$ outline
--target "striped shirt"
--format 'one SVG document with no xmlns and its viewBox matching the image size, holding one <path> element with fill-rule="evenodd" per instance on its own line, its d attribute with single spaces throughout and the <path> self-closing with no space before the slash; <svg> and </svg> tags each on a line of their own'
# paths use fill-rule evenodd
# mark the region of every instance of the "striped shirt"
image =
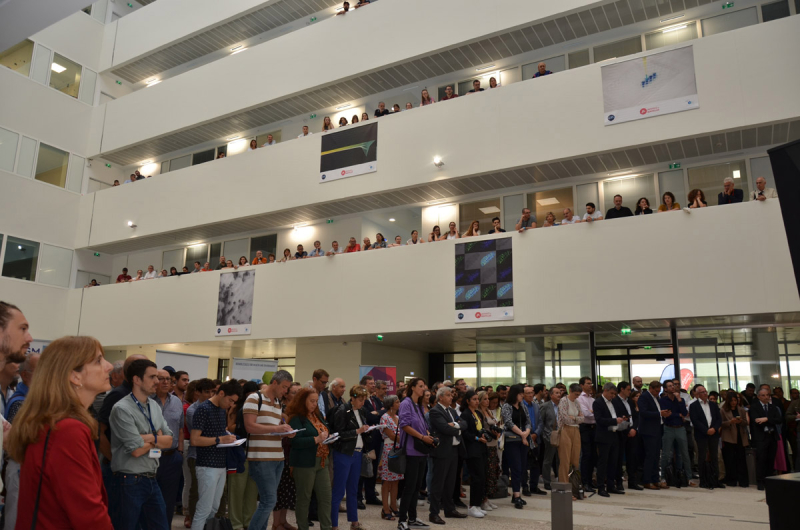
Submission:
<svg viewBox="0 0 800 530">
<path fill-rule="evenodd" d="M 250 434 L 248 445 L 247 459 L 258 461 L 280 461 L 285 460 L 280 436 L 261 434 Z M 277 426 L 282 423 L 282 412 L 280 403 L 262 395 L 262 404 L 259 411 L 259 396 L 257 392 L 248 396 L 242 411 L 243 415 L 252 414 L 257 415 L 256 422 L 260 424 Z"/>
</svg>

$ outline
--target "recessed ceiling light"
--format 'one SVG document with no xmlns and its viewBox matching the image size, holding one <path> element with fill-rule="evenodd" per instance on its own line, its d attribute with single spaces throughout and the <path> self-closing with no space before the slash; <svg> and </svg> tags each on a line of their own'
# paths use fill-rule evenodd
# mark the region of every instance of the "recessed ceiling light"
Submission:
<svg viewBox="0 0 800 530">
<path fill-rule="evenodd" d="M 435 156 L 433 160 L 434 165 L 438 168 L 441 168 L 444 164 L 444 163 L 441 157 L 439 156 Z"/>
<path fill-rule="evenodd" d="M 501 210 L 495 206 L 490 206 L 492 207 L 480 208 L 479 209 L 482 213 L 487 215 L 490 214 L 495 213 L 499 213 Z"/>
<path fill-rule="evenodd" d="M 20 245 L 18 245 L 18 249 L 21 250 L 22 250 L 23 247 Z"/>
<path fill-rule="evenodd" d="M 139 163 L 142 165 L 144 165 L 152 163 L 152 160 L 146 160 Z"/>
<path fill-rule="evenodd" d="M 495 67 L 497 65 L 493 64 L 491 64 L 489 65 L 477 68 L 476 67 L 476 71 L 484 71 Z"/>
<path fill-rule="evenodd" d="M 232 51 L 236 51 L 244 47 L 244 45 L 239 45 L 229 49 Z"/>
<path fill-rule="evenodd" d="M 688 26 L 685 24 L 676 26 L 666 28 L 662 30 L 662 33 L 666 33 L 675 31 L 683 29 L 684 29 Z"/>
<path fill-rule="evenodd" d="M 335 108 L 335 110 L 340 110 L 348 108 L 353 106 L 352 103 L 348 103 Z"/>
<path fill-rule="evenodd" d="M 234 55 L 242 52 L 247 50 L 249 48 L 242 48 L 233 52 L 231 55 Z"/>
<path fill-rule="evenodd" d="M 537 199 L 537 203 L 541 206 L 545 206 L 557 204 L 559 203 L 558 199 L 554 197 L 550 198 L 542 199 Z"/>
<path fill-rule="evenodd" d="M 53 62 L 51 65 L 51 70 L 55 71 L 57 73 L 61 73 L 65 71 L 66 69 L 67 68 L 57 63 Z"/>
<path fill-rule="evenodd" d="M 394 218 L 389 218 L 390 223 L 391 222 L 395 222 L 397 220 Z"/>
<path fill-rule="evenodd" d="M 685 17 L 685 14 L 681 14 L 676 16 L 660 20 L 660 23 L 663 23 L 678 19 Z"/>
<path fill-rule="evenodd" d="M 228 141 L 232 141 L 241 138 L 241 136 L 235 136 L 231 137 L 225 139 Z"/>
<path fill-rule="evenodd" d="M 617 176 L 621 176 L 625 175 L 630 174 L 630 171 L 628 170 L 619 172 L 612 173 L 608 173 L 608 176 L 613 176 L 611 177 Z"/>
<path fill-rule="evenodd" d="M 733 173 L 733 178 L 735 179 L 739 179 L 741 175 L 739 170 L 735 170 L 731 173 Z"/>
<path fill-rule="evenodd" d="M 154 79 L 148 82 L 147 81 L 146 87 L 150 87 L 160 83 L 162 81 L 159 79 Z"/>
</svg>

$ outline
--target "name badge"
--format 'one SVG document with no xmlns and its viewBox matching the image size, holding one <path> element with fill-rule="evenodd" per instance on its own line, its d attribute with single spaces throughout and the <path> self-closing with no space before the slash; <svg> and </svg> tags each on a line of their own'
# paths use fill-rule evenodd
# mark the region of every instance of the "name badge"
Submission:
<svg viewBox="0 0 800 530">
<path fill-rule="evenodd" d="M 149 458 L 154 459 L 160 459 L 162 453 L 160 449 L 151 449 L 149 452 Z"/>
</svg>

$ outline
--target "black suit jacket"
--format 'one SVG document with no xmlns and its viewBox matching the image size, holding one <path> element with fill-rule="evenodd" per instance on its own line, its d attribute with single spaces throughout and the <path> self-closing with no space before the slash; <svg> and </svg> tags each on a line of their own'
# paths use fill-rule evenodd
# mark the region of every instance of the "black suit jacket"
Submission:
<svg viewBox="0 0 800 530">
<path fill-rule="evenodd" d="M 331 432 L 340 434 L 340 439 L 333 443 L 336 450 L 349 456 L 353 454 L 355 450 L 357 440 L 357 436 L 361 437 L 363 444 L 362 452 L 368 452 L 371 448 L 371 438 L 369 434 L 364 434 L 356 435 L 356 431 L 359 427 L 355 414 L 359 414 L 361 419 L 362 425 L 367 425 L 366 419 L 363 408 L 358 410 L 354 410 L 348 401 L 333 411 L 333 414 L 329 413 L 328 417 L 333 417 Z"/>
<path fill-rule="evenodd" d="M 429 411 L 429 422 L 432 436 L 439 439 L 439 444 L 434 450 L 431 456 L 435 458 L 445 458 L 451 456 L 453 449 L 453 438 L 456 438 L 460 443 L 456 447 L 460 457 L 466 458 L 467 454 L 464 441 L 462 435 L 462 430 L 467 430 L 467 425 L 465 421 L 459 417 L 455 410 L 449 408 L 446 412 L 441 406 L 437 405 Z M 451 423 L 457 423 L 461 429 L 449 425 Z"/>
<path fill-rule="evenodd" d="M 630 427 L 622 431 L 617 431 L 626 434 L 632 429 L 636 430 L 638 435 L 638 419 L 639 414 L 634 403 L 629 398 L 628 405 L 631 410 L 630 415 L 621 398 L 617 395 L 612 401 L 613 404 L 618 417 L 629 416 Z"/>
<path fill-rule="evenodd" d="M 720 434 L 722 421 L 718 405 L 716 403 L 709 401 L 709 405 L 711 414 L 711 425 L 708 425 L 707 419 L 701 407 L 699 399 L 690 405 L 689 410 L 689 415 L 694 428 L 694 436 L 697 438 L 708 438 L 707 432 L 709 428 L 715 429 L 715 436 Z"/>
<path fill-rule="evenodd" d="M 386 412 L 381 401 L 373 396 L 370 396 L 365 402 L 363 407 L 368 425 L 370 426 L 379 424 L 382 416 Z M 376 429 L 370 433 L 372 440 L 372 447 L 377 448 L 382 447 L 382 437 L 380 429 Z M 372 414 L 372 412 L 377 412 L 377 414 Z"/>
<path fill-rule="evenodd" d="M 750 429 L 752 441 L 757 443 L 762 441 L 765 437 L 764 427 L 770 427 L 772 432 L 777 433 L 780 431 L 780 425 L 782 418 L 781 409 L 770 402 L 768 414 L 764 409 L 763 405 L 760 401 L 756 401 L 751 404 L 748 412 L 750 420 Z M 767 422 L 763 424 L 756 423 L 757 418 L 767 417 Z"/>
<path fill-rule="evenodd" d="M 641 395 L 638 401 L 639 409 L 639 429 L 638 433 L 643 436 L 661 436 L 662 432 L 661 421 L 661 416 L 654 397 L 650 394 L 649 390 L 645 390 Z"/>
<path fill-rule="evenodd" d="M 744 196 L 743 190 L 736 188 L 733 195 L 731 196 L 721 192 L 718 195 L 718 205 L 728 204 L 735 203 L 739 203 L 743 202 Z"/>
<path fill-rule="evenodd" d="M 487 445 L 477 440 L 478 434 L 477 424 L 471 411 L 467 408 L 462 413 L 461 418 L 466 424 L 466 428 L 463 433 L 463 438 L 466 446 L 467 454 L 467 458 L 483 458 L 488 454 L 487 449 Z M 483 415 L 480 411 L 475 411 L 485 426 Z"/>
<path fill-rule="evenodd" d="M 593 403 L 592 407 L 597 427 L 595 430 L 595 442 L 603 444 L 608 444 L 617 443 L 618 439 L 616 431 L 610 431 L 609 428 L 618 425 L 617 419 L 613 417 L 605 402 L 605 398 L 601 394 Z"/>
</svg>

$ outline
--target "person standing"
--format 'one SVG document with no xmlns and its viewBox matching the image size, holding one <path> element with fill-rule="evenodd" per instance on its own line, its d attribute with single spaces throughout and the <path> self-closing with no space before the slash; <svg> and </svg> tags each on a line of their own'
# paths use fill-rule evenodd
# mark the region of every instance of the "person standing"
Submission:
<svg viewBox="0 0 800 530">
<path fill-rule="evenodd" d="M 501 411 L 504 427 L 505 444 L 504 453 L 507 457 L 511 475 L 512 501 L 516 509 L 521 509 L 526 503 L 521 497 L 521 487 L 527 467 L 527 457 L 529 445 L 529 436 L 531 432 L 531 425 L 526 406 L 522 404 L 524 395 L 524 385 L 518 384 L 511 387 L 508 392 L 507 402 L 503 404 Z"/>
<path fill-rule="evenodd" d="M 422 402 L 426 387 L 425 382 L 422 378 L 414 378 L 409 381 L 404 398 L 400 406 L 399 413 L 399 427 L 402 432 L 401 444 L 406 450 L 406 466 L 404 494 L 401 498 L 399 517 L 398 530 L 407 530 L 411 528 L 426 528 L 430 526 L 417 518 L 417 493 L 421 488 L 425 478 L 424 468 L 426 461 L 426 457 L 433 449 L 433 438 L 430 436 L 424 414 Z"/>
<path fill-rule="evenodd" d="M 384 407 L 386 411 L 381 419 L 380 428 L 383 439 L 381 460 L 379 470 L 382 482 L 381 491 L 382 504 L 381 519 L 392 521 L 396 519 L 394 514 L 399 514 L 397 503 L 399 481 L 404 479 L 403 475 L 392 472 L 388 467 L 388 456 L 397 439 L 399 419 L 398 415 L 400 400 L 395 394 L 384 398 Z"/>
<path fill-rule="evenodd" d="M 649 385 L 649 391 L 643 392 L 638 401 L 640 426 L 639 433 L 642 437 L 644 450 L 643 483 L 644 489 L 656 490 L 661 489 L 658 468 L 658 460 L 661 449 L 661 444 L 663 433 L 663 419 L 671 415 L 671 411 L 661 409 L 658 395 L 662 385 L 659 381 L 654 380 Z"/>
<path fill-rule="evenodd" d="M 228 513 L 233 530 L 242 530 L 250 525 L 250 521 L 257 506 L 258 493 L 256 484 L 249 473 L 249 464 L 246 459 L 246 449 L 243 445 L 230 450 L 239 452 L 238 457 L 244 460 L 241 472 L 229 473 L 227 479 L 227 491 L 229 499 L 228 506 Z M 237 439 L 246 439 L 248 435 L 244 425 L 243 406 L 247 400 L 241 398 L 237 403 L 234 411 L 235 419 L 234 433 Z M 259 390 L 259 384 L 249 380 L 242 387 L 242 395 L 247 396 Z"/>
<path fill-rule="evenodd" d="M 537 495 L 546 495 L 545 491 L 541 490 L 538 486 L 541 470 L 539 462 L 539 456 L 541 440 L 542 427 L 540 419 L 539 406 L 539 399 L 542 399 L 544 394 L 544 385 L 538 383 L 535 387 L 525 386 L 523 404 L 525 405 L 531 425 L 531 431 L 529 440 L 530 444 L 528 448 L 528 462 L 527 471 L 529 474 L 529 484 L 523 484 L 522 495 L 526 496 Z"/>
<path fill-rule="evenodd" d="M 663 449 L 661 458 L 662 478 L 661 487 L 668 486 L 667 476 L 669 468 L 672 462 L 673 447 L 677 447 L 677 451 L 686 479 L 693 488 L 698 484 L 692 481 L 691 460 L 688 449 L 688 441 L 683 423 L 683 419 L 689 415 L 685 402 L 680 398 L 680 389 L 676 387 L 673 381 L 667 380 L 664 384 L 664 391 L 659 401 L 660 410 L 671 413 L 664 417 L 664 430 L 662 442 Z M 676 463 L 676 476 L 680 472 Z M 680 484 L 680 480 L 675 481 Z"/>
<path fill-rule="evenodd" d="M 693 393 L 696 399 L 689 407 L 689 411 L 694 430 L 694 437 L 697 444 L 697 449 L 700 477 L 700 486 L 709 489 L 726 487 L 719 482 L 719 466 L 718 462 L 720 433 L 722 421 L 718 405 L 708 400 L 708 393 L 704 386 L 697 384 L 693 389 Z M 710 463 L 709 470 L 705 465 L 707 453 Z"/>
<path fill-rule="evenodd" d="M 624 492 L 616 488 L 616 479 L 617 461 L 619 453 L 619 439 L 617 435 L 618 426 L 625 420 L 622 416 L 618 416 L 614 407 L 613 401 L 617 393 L 616 386 L 610 382 L 603 384 L 602 394 L 594 400 L 593 411 L 597 427 L 595 431 L 595 440 L 597 444 L 599 455 L 597 466 L 597 476 L 598 496 L 608 497 L 612 494 L 624 494 Z"/>
<path fill-rule="evenodd" d="M 96 339 L 89 337 L 64 337 L 51 343 L 42 354 L 27 399 L 27 406 L 20 410 L 15 426 L 9 433 L 8 448 L 10 457 L 21 464 L 17 527 L 25 529 L 33 527 L 33 515 L 38 503 L 37 520 L 40 528 L 82 528 L 96 530 L 113 530 L 108 511 L 108 499 L 102 483 L 101 471 L 94 443 L 97 433 L 97 423 L 87 411 L 96 395 L 110 389 L 108 374 L 113 366 L 105 360 L 102 347 Z M 0 303 L 0 329 L 5 333 L 9 320 L 20 318 L 22 314 L 8 316 L 8 304 Z M 2 356 L 8 352 L 6 346 L 18 346 L 20 341 L 10 342 L 19 337 L 5 335 L 0 342 L 3 346 Z"/>
<path fill-rule="evenodd" d="M 720 408 L 721 424 L 720 434 L 722 442 L 722 452 L 725 469 L 725 480 L 727 486 L 749 487 L 749 479 L 744 448 L 749 446 L 747 427 L 749 423 L 747 412 L 740 404 L 738 395 L 733 391 L 728 391 L 724 403 Z"/>
<path fill-rule="evenodd" d="M 379 428 L 370 433 L 371 445 L 370 455 L 376 456 L 371 461 L 373 469 L 372 477 L 360 477 L 358 488 L 358 509 L 365 509 L 364 498 L 365 496 L 367 505 L 383 506 L 381 500 L 377 497 L 376 486 L 377 470 L 380 456 L 374 452 L 382 447 L 382 439 Z M 371 426 L 378 425 L 385 411 L 382 401 L 386 394 L 386 382 L 376 382 L 372 376 L 365 375 L 359 383 L 367 389 L 368 396 L 364 404 L 364 410 L 367 424 Z"/>
<path fill-rule="evenodd" d="M 370 437 L 364 435 L 368 428 L 363 408 L 367 395 L 367 391 L 363 386 L 355 385 L 349 390 L 350 401 L 333 410 L 328 410 L 328 416 L 333 418 L 331 430 L 339 434 L 339 440 L 333 443 L 334 454 L 333 461 L 334 465 L 333 482 L 331 501 L 331 523 L 334 528 L 338 528 L 339 506 L 346 492 L 347 500 L 346 504 L 347 518 L 353 529 L 361 528 L 358 519 L 357 496 L 357 489 L 361 471 L 363 452 L 369 450 Z"/>
<path fill-rule="evenodd" d="M 778 430 L 783 419 L 779 407 L 772 404 L 769 390 L 765 388 L 760 388 L 757 394 L 758 401 L 752 403 L 748 412 L 750 420 L 750 432 L 755 449 L 757 462 L 756 466 L 757 484 L 758 490 L 764 490 L 764 481 L 766 477 L 771 476 L 774 472 L 774 465 L 777 448 Z"/>
<path fill-rule="evenodd" d="M 581 439 L 579 427 L 584 421 L 582 410 L 577 400 L 582 392 L 580 384 L 574 383 L 569 386 L 569 393 L 566 397 L 560 398 L 558 408 L 558 423 L 561 428 L 561 432 L 558 450 L 560 463 L 559 470 L 560 480 L 566 482 L 570 474 L 570 467 L 579 473 L 581 448 Z M 573 494 L 573 501 L 577 499 Z"/>
<path fill-rule="evenodd" d="M 170 522 L 175 511 L 175 505 L 177 500 L 182 473 L 183 457 L 183 429 L 184 417 L 183 408 L 180 400 L 170 392 L 171 384 L 170 373 L 162 369 L 157 372 L 158 382 L 156 393 L 153 398 L 160 408 L 163 416 L 173 434 L 173 441 L 171 447 L 162 451 L 156 478 L 164 499 L 166 516 Z"/>
<path fill-rule="evenodd" d="M 627 429 L 617 430 L 620 448 L 616 466 L 616 486 L 618 490 L 623 490 L 623 480 L 622 465 L 624 459 L 628 478 L 628 488 L 634 490 L 644 490 L 638 485 L 636 476 L 638 467 L 637 453 L 639 421 L 638 412 L 635 405 L 629 400 L 632 390 L 631 385 L 626 381 L 621 381 L 617 386 L 617 396 L 612 400 L 618 417 L 628 417 L 629 425 Z"/>
<path fill-rule="evenodd" d="M 550 401 L 545 401 L 540 408 L 542 427 L 542 444 L 544 456 L 542 467 L 542 473 L 545 490 L 551 490 L 551 472 L 555 470 L 555 478 L 559 481 L 557 446 L 552 445 L 550 441 L 552 433 L 559 429 L 558 422 L 558 408 L 561 397 L 561 389 L 553 386 L 550 390 Z"/>
<path fill-rule="evenodd" d="M 185 418 L 184 436 L 188 445 L 184 456 L 188 465 L 184 469 L 184 495 L 182 500 L 184 508 L 183 512 L 185 517 L 184 524 L 187 528 L 191 525 L 198 498 L 198 487 L 196 473 L 196 466 L 197 448 L 191 444 L 191 433 L 194 414 L 199 406 L 213 395 L 216 385 L 210 378 L 203 378 L 195 382 L 194 397 L 195 401 L 187 407 L 184 414 Z"/>
<path fill-rule="evenodd" d="M 467 390 L 461 405 L 462 411 L 461 418 L 466 424 L 463 437 L 467 451 L 466 463 L 468 467 L 470 479 L 470 489 L 468 515 L 477 518 L 482 518 L 488 513 L 480 508 L 483 503 L 485 489 L 485 468 L 484 463 L 488 458 L 486 445 L 489 439 L 484 429 L 485 419 L 478 409 L 479 403 L 478 395 L 472 390 Z"/>
<path fill-rule="evenodd" d="M 439 514 L 442 507 L 446 518 L 466 518 L 465 514 L 457 511 L 450 493 L 454 489 L 456 481 L 456 472 L 459 456 L 466 459 L 466 452 L 463 441 L 462 432 L 466 427 L 466 422 L 457 416 L 452 408 L 452 389 L 442 385 L 436 392 L 437 403 L 430 411 L 431 436 L 438 438 L 440 443 L 432 452 L 433 466 L 433 474 L 430 495 L 430 509 L 429 522 L 436 524 L 445 524 Z"/>
<path fill-rule="evenodd" d="M 169 530 L 170 524 L 165 509 L 165 503 L 156 478 L 162 450 L 172 448 L 173 434 L 163 416 L 157 403 L 149 397 L 155 392 L 158 381 L 156 364 L 148 359 L 138 359 L 131 362 L 125 372 L 126 380 L 132 384 L 132 392 L 113 406 L 110 417 L 111 437 L 111 469 L 113 473 L 115 487 L 114 496 L 110 500 L 111 520 L 116 530 L 134 530 L 140 525 L 149 530 Z"/>
<path fill-rule="evenodd" d="M 581 377 L 579 381 L 582 391 L 578 399 L 578 403 L 581 409 L 584 420 L 580 426 L 581 446 L 580 471 L 583 482 L 584 491 L 591 493 L 596 492 L 592 485 L 592 476 L 597 460 L 597 449 L 595 443 L 595 430 L 596 428 L 593 407 L 594 400 L 593 393 L 593 384 L 590 377 Z"/>
</svg>

